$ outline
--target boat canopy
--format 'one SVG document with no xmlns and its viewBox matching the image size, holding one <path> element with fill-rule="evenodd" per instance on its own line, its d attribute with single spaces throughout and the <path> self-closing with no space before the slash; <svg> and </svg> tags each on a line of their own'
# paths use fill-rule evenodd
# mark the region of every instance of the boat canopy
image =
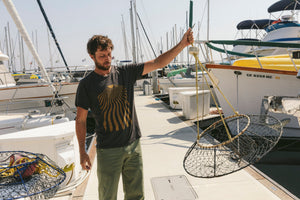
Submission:
<svg viewBox="0 0 300 200">
<path fill-rule="evenodd" d="M 237 29 L 239 30 L 246 29 L 264 29 L 274 22 L 276 20 L 266 19 L 260 19 L 258 20 L 245 20 L 241 22 L 237 25 Z"/>
<path fill-rule="evenodd" d="M 291 10 L 300 10 L 300 0 L 280 0 L 269 7 L 268 10 L 269 13 L 280 11 Z"/>
<path fill-rule="evenodd" d="M 187 69 L 188 68 L 180 68 L 182 69 L 173 70 L 169 72 L 168 72 L 167 76 L 168 78 L 174 76 L 178 74 L 181 74 L 182 72 L 186 73 Z"/>
</svg>

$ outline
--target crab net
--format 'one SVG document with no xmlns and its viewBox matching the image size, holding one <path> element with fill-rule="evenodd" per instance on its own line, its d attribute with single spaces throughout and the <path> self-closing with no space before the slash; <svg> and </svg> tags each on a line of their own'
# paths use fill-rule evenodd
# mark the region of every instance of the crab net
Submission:
<svg viewBox="0 0 300 200">
<path fill-rule="evenodd" d="M 0 151 L 0 199 L 14 199 L 25 198 L 27 197 L 31 199 L 48 199 L 53 197 L 58 189 L 59 185 L 65 180 L 66 176 L 63 170 L 58 167 L 54 162 L 45 155 L 41 154 L 36 154 L 28 152 L 20 151 Z"/>
<path fill-rule="evenodd" d="M 189 174 L 195 177 L 209 178 L 223 176 L 235 172 L 248 166 L 258 161 L 272 149 L 276 145 L 282 134 L 282 125 L 280 121 L 273 117 L 268 115 L 243 115 L 240 114 L 224 118 L 224 121 L 220 120 L 211 125 L 200 134 L 199 134 L 196 142 L 190 147 L 185 156 L 183 163 L 185 171 Z"/>
</svg>

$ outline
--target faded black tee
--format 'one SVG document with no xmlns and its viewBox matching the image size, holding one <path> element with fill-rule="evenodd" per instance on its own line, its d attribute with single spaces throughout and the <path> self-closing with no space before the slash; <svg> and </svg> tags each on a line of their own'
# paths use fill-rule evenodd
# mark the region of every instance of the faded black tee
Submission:
<svg viewBox="0 0 300 200">
<path fill-rule="evenodd" d="M 90 109 L 96 123 L 97 143 L 97 148 L 109 148 L 126 146 L 142 136 L 141 135 L 134 104 L 134 85 L 136 81 L 142 77 L 142 73 L 144 68 L 144 64 L 133 64 L 119 67 L 115 66 L 111 66 L 111 71 L 108 76 L 103 76 L 98 74 L 93 71 L 86 77 L 80 81 L 76 95 L 75 105 L 87 110 Z"/>
</svg>

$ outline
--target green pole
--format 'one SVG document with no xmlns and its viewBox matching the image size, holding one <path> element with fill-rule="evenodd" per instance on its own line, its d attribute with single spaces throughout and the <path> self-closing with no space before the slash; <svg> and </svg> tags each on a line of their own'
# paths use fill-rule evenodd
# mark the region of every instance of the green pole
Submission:
<svg viewBox="0 0 300 200">
<path fill-rule="evenodd" d="M 189 17 L 189 27 L 192 28 L 193 24 L 193 2 L 194 1 L 190 0 L 190 4 Z"/>
</svg>

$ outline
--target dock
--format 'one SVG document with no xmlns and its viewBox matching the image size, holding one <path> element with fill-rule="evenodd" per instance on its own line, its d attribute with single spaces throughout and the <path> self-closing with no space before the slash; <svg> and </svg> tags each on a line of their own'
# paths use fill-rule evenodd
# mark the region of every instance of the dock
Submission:
<svg viewBox="0 0 300 200">
<path fill-rule="evenodd" d="M 183 159 L 188 149 L 196 139 L 197 133 L 194 123 L 188 120 L 183 120 L 177 112 L 171 109 L 162 101 L 152 96 L 145 96 L 139 91 L 135 91 L 135 104 L 142 134 L 141 142 L 142 148 L 144 167 L 144 178 L 145 200 L 191 200 L 195 199 L 216 200 L 222 199 L 239 200 L 277 200 L 282 199 L 286 200 L 298 199 L 271 179 L 261 173 L 252 166 L 246 168 L 237 172 L 225 176 L 214 178 L 196 178 L 191 176 L 186 173 L 183 167 Z M 76 191 L 70 199 L 76 199 L 93 200 L 98 199 L 97 182 L 97 163 L 94 162 L 87 181 L 81 192 Z M 120 180 L 118 192 L 118 200 L 124 199 L 122 184 L 122 180 Z"/>
</svg>

